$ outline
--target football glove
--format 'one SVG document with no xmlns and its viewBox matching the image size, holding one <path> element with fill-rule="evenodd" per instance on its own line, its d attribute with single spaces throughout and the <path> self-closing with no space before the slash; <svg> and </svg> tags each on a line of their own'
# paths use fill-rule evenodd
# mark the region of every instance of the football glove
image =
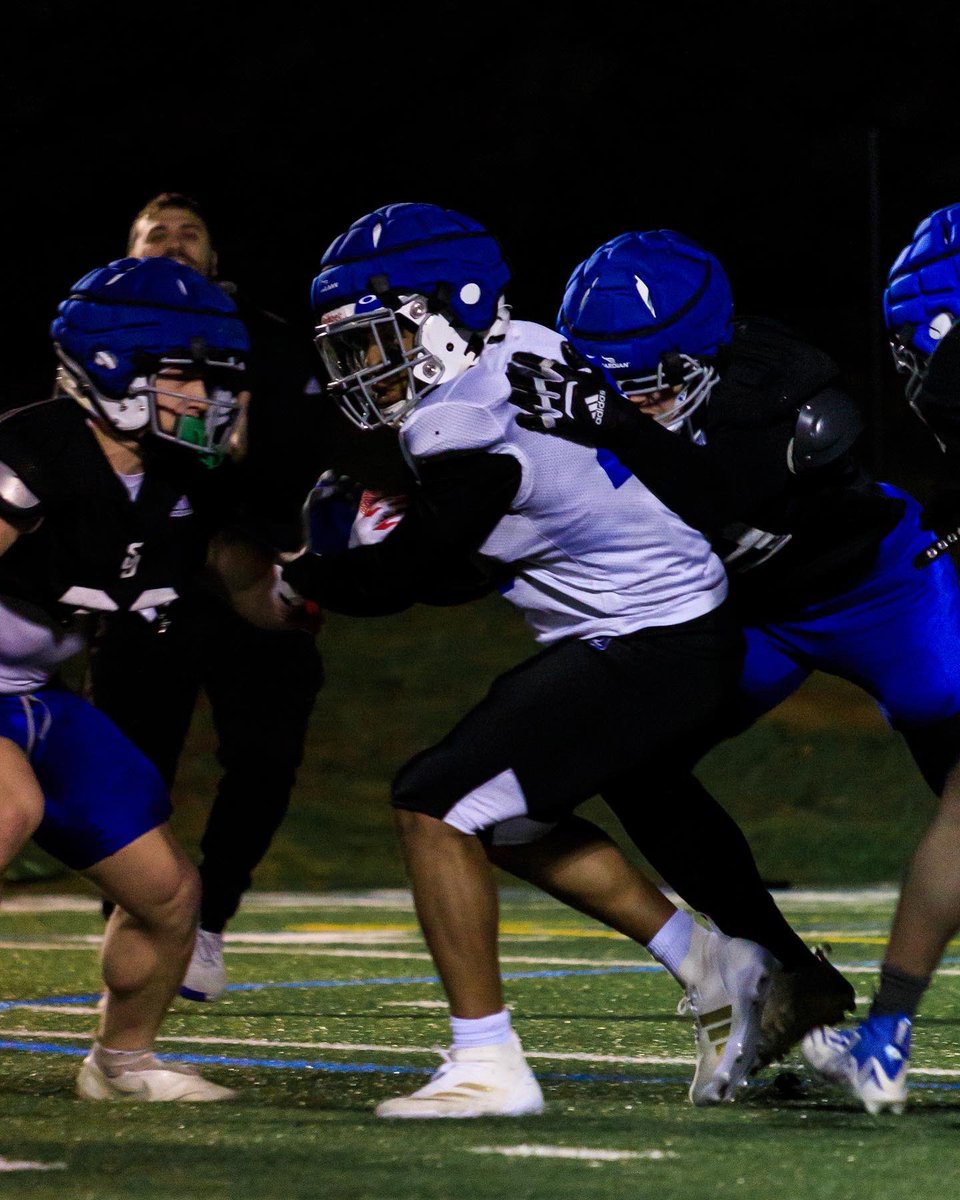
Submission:
<svg viewBox="0 0 960 1200">
<path fill-rule="evenodd" d="M 511 389 L 510 401 L 523 411 L 515 418 L 521 427 L 539 432 L 554 433 L 574 442 L 593 447 L 611 447 L 620 432 L 632 432 L 644 418 L 615 388 L 600 369 L 592 365 L 567 342 L 561 344 L 562 362 L 524 352 L 514 354 L 506 370 Z"/>
<path fill-rule="evenodd" d="M 346 476 L 337 476 L 333 470 L 327 470 L 322 474 L 309 494 L 304 507 L 304 523 L 307 549 L 312 553 L 321 555 L 340 552 L 348 548 L 351 532 L 360 502 L 360 487 Z"/>
</svg>

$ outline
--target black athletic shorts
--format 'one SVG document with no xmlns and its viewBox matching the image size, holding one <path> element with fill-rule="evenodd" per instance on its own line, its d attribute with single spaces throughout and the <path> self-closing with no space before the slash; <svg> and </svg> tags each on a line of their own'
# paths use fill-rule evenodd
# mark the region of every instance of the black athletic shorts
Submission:
<svg viewBox="0 0 960 1200">
<path fill-rule="evenodd" d="M 441 742 L 415 756 L 400 770 L 392 788 L 394 806 L 435 816 L 468 833 L 478 833 L 519 818 L 552 824 L 613 781 L 622 788 L 624 775 L 669 755 L 679 770 L 688 769 L 715 743 L 721 715 L 735 692 L 743 653 L 742 638 L 726 604 L 704 616 L 679 625 L 651 627 L 619 638 L 562 641 L 496 679 L 485 699 L 467 714 Z M 642 776 L 638 776 L 638 801 L 643 799 Z"/>
</svg>

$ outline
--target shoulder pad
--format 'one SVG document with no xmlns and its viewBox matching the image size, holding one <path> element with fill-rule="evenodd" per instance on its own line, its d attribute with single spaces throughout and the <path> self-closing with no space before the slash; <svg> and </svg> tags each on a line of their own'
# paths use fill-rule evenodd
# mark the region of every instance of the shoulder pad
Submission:
<svg viewBox="0 0 960 1200">
<path fill-rule="evenodd" d="M 799 475 L 823 466 L 839 458 L 850 450 L 864 428 L 860 412 L 851 398 L 838 388 L 827 388 L 805 401 L 800 408 L 794 433 L 787 450 L 788 465 L 792 473 Z"/>
<path fill-rule="evenodd" d="M 31 528 L 42 517 L 42 507 L 40 501 L 13 468 L 0 460 L 0 516 L 20 531 Z"/>
<path fill-rule="evenodd" d="M 504 429 L 496 414 L 483 407 L 464 402 L 442 401 L 435 404 L 415 409 L 404 423 L 400 431 L 400 438 L 406 454 L 414 460 L 457 451 L 489 449 L 504 440 Z"/>
<path fill-rule="evenodd" d="M 708 406 L 724 424 L 760 425 L 773 423 L 796 411 L 805 401 L 838 381 L 839 369 L 828 354 L 803 341 L 787 327 L 776 322 L 758 318 L 744 318 L 735 322 L 733 338 L 720 365 L 720 378 Z"/>
</svg>

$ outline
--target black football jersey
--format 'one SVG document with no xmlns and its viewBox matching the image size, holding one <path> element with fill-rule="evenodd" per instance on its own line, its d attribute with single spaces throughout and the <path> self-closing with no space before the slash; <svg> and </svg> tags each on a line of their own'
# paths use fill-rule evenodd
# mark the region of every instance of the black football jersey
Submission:
<svg viewBox="0 0 960 1200">
<path fill-rule="evenodd" d="M 40 525 L 32 532 L 24 533 L 0 559 L 0 594 L 36 605 L 63 621 L 78 612 L 149 612 L 163 608 L 190 587 L 204 562 L 209 537 L 223 521 L 230 505 L 227 464 L 211 470 L 192 451 L 158 442 L 148 444 L 142 483 L 135 501 L 109 464 L 89 427 L 83 410 L 70 398 L 58 396 L 5 413 L 0 420 L 0 462 L 16 474 L 39 501 Z"/>
</svg>

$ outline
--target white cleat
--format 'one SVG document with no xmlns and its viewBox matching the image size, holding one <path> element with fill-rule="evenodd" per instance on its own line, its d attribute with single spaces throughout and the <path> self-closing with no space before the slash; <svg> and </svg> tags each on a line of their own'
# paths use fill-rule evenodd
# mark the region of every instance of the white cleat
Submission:
<svg viewBox="0 0 960 1200">
<path fill-rule="evenodd" d="M 198 928 L 193 952 L 183 981 L 179 989 L 179 996 L 195 1001 L 210 1002 L 220 998 L 227 987 L 227 976 L 223 954 L 223 935 Z"/>
<path fill-rule="evenodd" d="M 543 1112 L 544 1104 L 541 1089 L 527 1063 L 516 1034 L 512 1032 L 510 1041 L 501 1044 L 441 1051 L 444 1061 L 425 1086 L 408 1096 L 391 1099 L 380 1103 L 375 1110 L 377 1116 L 383 1118 L 427 1119 L 538 1115 Z"/>
<path fill-rule="evenodd" d="M 184 1102 L 210 1102 L 234 1099 L 236 1095 L 235 1091 L 206 1080 L 191 1067 L 183 1064 L 165 1063 L 150 1055 L 142 1069 L 122 1071 L 109 1077 L 95 1061 L 92 1054 L 85 1058 L 77 1079 L 76 1090 L 78 1097 L 87 1100 L 111 1100 L 153 1102 L 175 1101 Z"/>
<path fill-rule="evenodd" d="M 912 1021 L 906 1014 L 871 1016 L 854 1029 L 817 1028 L 807 1033 L 802 1043 L 802 1053 L 807 1062 L 824 1081 L 838 1085 L 861 1102 L 868 1113 L 876 1115 L 882 1112 L 903 1113 L 908 1099 L 908 1080 Z"/>
<path fill-rule="evenodd" d="M 760 1045 L 762 1011 L 767 998 L 776 961 L 764 948 L 748 940 L 728 937 L 711 929 L 693 974 L 694 981 L 687 989 L 677 1011 L 693 1013 L 697 1056 L 695 1073 L 689 1092 L 690 1101 L 698 1107 L 733 1101 L 735 1093 L 756 1063 Z"/>
</svg>

